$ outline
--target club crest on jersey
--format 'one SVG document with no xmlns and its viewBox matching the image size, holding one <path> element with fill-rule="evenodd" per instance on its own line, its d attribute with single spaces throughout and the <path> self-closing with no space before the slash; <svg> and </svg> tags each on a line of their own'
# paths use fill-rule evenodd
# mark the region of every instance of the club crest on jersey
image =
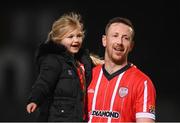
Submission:
<svg viewBox="0 0 180 123">
<path fill-rule="evenodd" d="M 119 112 L 115 111 L 101 110 L 92 110 L 94 111 L 90 112 L 90 116 L 91 115 L 98 117 L 106 117 L 109 118 L 107 117 L 114 118 L 119 118 L 120 116 Z"/>
<path fill-rule="evenodd" d="M 120 87 L 119 91 L 119 95 L 121 98 L 125 97 L 128 93 L 128 88 L 124 87 Z"/>
</svg>

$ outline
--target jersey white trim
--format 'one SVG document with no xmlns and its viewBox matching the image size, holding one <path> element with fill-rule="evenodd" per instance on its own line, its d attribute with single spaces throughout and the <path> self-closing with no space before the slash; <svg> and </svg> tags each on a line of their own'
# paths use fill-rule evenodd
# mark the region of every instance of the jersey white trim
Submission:
<svg viewBox="0 0 180 123">
<path fill-rule="evenodd" d="M 148 96 L 147 87 L 147 81 L 148 80 L 144 81 L 144 97 L 143 108 L 143 112 L 146 112 L 147 110 L 147 94 Z"/>
<path fill-rule="evenodd" d="M 150 113 L 146 112 L 139 112 L 137 113 L 136 114 L 136 118 L 150 118 L 154 120 L 155 120 L 155 114 Z"/>
<path fill-rule="evenodd" d="M 124 73 L 124 72 L 119 75 L 117 80 L 116 83 L 113 93 L 111 100 L 110 111 L 112 111 L 114 103 L 115 97 L 117 93 L 118 88 L 122 77 Z M 109 117 L 108 119 L 108 123 L 111 122 L 111 118 Z"/>
<path fill-rule="evenodd" d="M 97 82 L 95 89 L 93 100 L 92 105 L 92 110 L 90 111 L 94 111 L 95 109 L 95 107 L 97 95 L 99 88 L 100 83 L 102 76 L 103 72 L 101 68 L 100 72 Z M 88 122 L 89 123 L 93 122 L 92 121 L 93 116 L 91 115 L 90 114 L 90 118 Z"/>
</svg>

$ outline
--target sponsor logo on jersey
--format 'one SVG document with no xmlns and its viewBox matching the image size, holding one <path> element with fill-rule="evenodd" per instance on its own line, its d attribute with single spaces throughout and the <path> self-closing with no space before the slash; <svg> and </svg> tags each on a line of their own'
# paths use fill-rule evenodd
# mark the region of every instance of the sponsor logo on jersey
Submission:
<svg viewBox="0 0 180 123">
<path fill-rule="evenodd" d="M 93 110 L 90 114 L 97 117 L 103 117 L 110 118 L 108 117 L 113 118 L 119 118 L 120 116 L 119 112 L 115 111 L 101 110 Z"/>
<path fill-rule="evenodd" d="M 128 93 L 128 88 L 124 87 L 120 87 L 119 91 L 119 95 L 121 98 L 125 97 Z"/>
</svg>

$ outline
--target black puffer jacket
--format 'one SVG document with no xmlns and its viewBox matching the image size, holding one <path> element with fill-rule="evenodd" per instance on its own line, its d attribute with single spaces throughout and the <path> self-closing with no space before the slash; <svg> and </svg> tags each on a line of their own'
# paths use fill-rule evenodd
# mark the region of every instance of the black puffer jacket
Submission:
<svg viewBox="0 0 180 123">
<path fill-rule="evenodd" d="M 83 93 L 80 86 L 80 82 L 75 65 L 75 61 L 73 57 L 69 54 L 66 51 L 65 47 L 61 46 L 63 45 L 56 44 L 51 41 L 48 41 L 50 42 L 41 45 L 38 52 L 37 57 L 37 64 L 39 69 L 39 73 L 36 81 L 32 88 L 32 90 L 29 97 L 28 102 L 34 102 L 38 105 L 39 109 L 39 112 L 38 121 L 83 121 L 83 114 L 82 109 L 83 111 L 83 105 L 82 101 L 83 97 Z M 85 68 L 86 86 L 87 87 L 91 79 L 92 62 L 89 56 L 89 54 L 88 50 L 79 49 L 81 50 L 76 54 L 75 53 L 75 58 L 79 60 L 80 62 L 84 64 Z"/>
</svg>

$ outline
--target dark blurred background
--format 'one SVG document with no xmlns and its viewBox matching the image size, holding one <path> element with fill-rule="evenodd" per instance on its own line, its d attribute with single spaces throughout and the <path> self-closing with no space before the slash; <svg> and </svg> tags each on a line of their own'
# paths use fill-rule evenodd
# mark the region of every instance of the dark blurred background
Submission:
<svg viewBox="0 0 180 123">
<path fill-rule="evenodd" d="M 151 1 L 138 2 L 132 1 L 126 1 L 118 0 L 120 1 L 98 2 L 80 1 L 76 0 L 72 1 L 68 0 L 64 1 L 60 0 L 55 2 L 53 1 L 46 2 L 42 1 L 30 2 L 26 1 L 23 2 L 1 1 L 0 8 L 0 121 L 35 121 L 36 112 L 31 115 L 27 114 L 25 109 L 27 96 L 34 81 L 34 55 L 36 47 L 40 42 L 45 41 L 50 30 L 53 22 L 57 19 L 65 12 L 74 11 L 79 12 L 82 16 L 85 24 L 86 34 L 84 45 L 87 48 L 93 53 L 95 53 L 103 57 L 104 51 L 101 42 L 101 38 L 104 33 L 105 26 L 108 20 L 116 16 L 128 17 L 134 24 L 136 33 L 135 38 L 135 47 L 130 56 L 130 61 L 151 77 L 152 81 L 153 81 L 157 91 L 157 108 L 156 106 L 157 121 L 180 121 L 180 107 L 179 92 L 180 88 L 179 85 L 180 81 L 179 76 L 180 72 L 179 47 L 179 28 L 180 6 L 179 2 Z"/>
</svg>

